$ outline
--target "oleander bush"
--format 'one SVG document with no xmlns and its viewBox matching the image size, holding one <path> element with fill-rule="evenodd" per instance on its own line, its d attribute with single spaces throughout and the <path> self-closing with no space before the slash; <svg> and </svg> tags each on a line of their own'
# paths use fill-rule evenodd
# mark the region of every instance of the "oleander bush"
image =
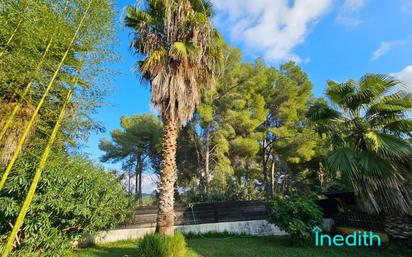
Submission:
<svg viewBox="0 0 412 257">
<path fill-rule="evenodd" d="M 111 228 L 123 221 L 126 216 L 128 201 L 121 185 L 115 176 L 107 172 L 101 167 L 94 164 L 84 157 L 72 157 L 64 153 L 53 153 L 49 159 L 48 164 L 43 174 L 34 198 L 17 239 L 17 246 L 13 256 L 65 256 L 61 253 L 71 247 L 71 242 L 80 238 L 83 233 L 94 233 L 100 230 Z M 0 193 L 0 235 L 7 235 L 15 221 L 23 201 L 27 193 L 36 165 L 35 157 L 24 156 L 16 164 L 4 188 Z M 0 237 L 0 246 L 5 242 L 6 237 Z"/>
</svg>

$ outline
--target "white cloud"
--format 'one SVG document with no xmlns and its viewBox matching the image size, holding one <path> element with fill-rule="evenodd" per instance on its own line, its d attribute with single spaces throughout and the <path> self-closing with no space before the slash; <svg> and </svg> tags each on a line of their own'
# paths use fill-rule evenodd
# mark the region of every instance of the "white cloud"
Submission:
<svg viewBox="0 0 412 257">
<path fill-rule="evenodd" d="M 412 11 L 412 0 L 403 0 L 402 2 L 401 9 L 406 12 L 408 12 Z"/>
<path fill-rule="evenodd" d="M 362 9 L 365 5 L 367 1 L 368 0 L 344 0 L 344 1 L 339 10 L 338 15 L 336 18 L 336 21 L 341 24 L 350 27 L 355 27 L 361 24 L 362 22 L 359 18 L 355 17 L 355 14 Z"/>
<path fill-rule="evenodd" d="M 393 73 L 389 75 L 393 76 L 401 81 L 406 85 L 408 92 L 411 92 L 412 94 L 412 65 L 408 65 L 410 66 L 406 66 L 404 69 L 399 72 Z"/>
<path fill-rule="evenodd" d="M 381 42 L 378 48 L 372 55 L 372 60 L 376 60 L 380 58 L 381 56 L 385 54 L 390 50 L 396 46 L 403 44 L 405 41 L 398 40 L 396 41 L 387 41 Z"/>
<path fill-rule="evenodd" d="M 254 53 L 263 53 L 264 57 L 269 61 L 281 61 L 290 60 L 301 61 L 300 57 L 293 53 L 293 48 L 302 43 L 305 39 L 309 32 L 309 27 L 327 12 L 333 0 L 296 0 L 293 2 L 289 0 L 212 0 L 214 6 L 217 11 L 217 16 L 215 21 L 220 30 L 229 32 L 230 39 L 234 42 L 242 43 L 245 50 Z"/>
<path fill-rule="evenodd" d="M 364 7 L 365 3 L 366 5 L 366 0 L 345 0 L 342 6 L 343 9 L 351 11 L 357 11 Z"/>
</svg>

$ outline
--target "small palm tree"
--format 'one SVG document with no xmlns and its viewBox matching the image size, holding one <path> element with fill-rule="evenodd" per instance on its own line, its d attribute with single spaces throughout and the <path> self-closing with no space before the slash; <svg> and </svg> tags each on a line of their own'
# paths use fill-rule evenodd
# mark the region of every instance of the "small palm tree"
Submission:
<svg viewBox="0 0 412 257">
<path fill-rule="evenodd" d="M 338 173 L 352 185 L 362 207 L 369 212 L 389 212 L 394 210 L 398 212 L 411 213 L 412 209 L 412 182 L 411 178 L 412 156 L 412 147 L 410 141 L 412 130 L 411 109 L 412 111 L 412 98 L 405 91 L 401 90 L 401 83 L 388 76 L 378 75 L 365 75 L 358 83 L 351 80 L 341 84 L 329 80 L 326 95 L 332 106 L 327 105 L 325 101 L 320 101 L 312 106 L 309 113 L 310 117 L 314 121 L 319 132 L 323 135 L 328 135 L 331 150 L 326 159 L 327 170 Z"/>
<path fill-rule="evenodd" d="M 148 0 L 140 7 L 127 6 L 127 13 L 124 21 L 126 25 L 134 30 L 134 36 L 131 46 L 139 54 L 143 56 L 144 60 L 137 63 L 142 76 L 150 82 L 151 90 L 151 103 L 158 109 L 164 125 L 163 134 L 162 169 L 159 188 L 159 205 L 157 223 L 157 231 L 162 234 L 172 234 L 174 222 L 174 190 L 176 163 L 176 143 L 179 126 L 185 124 L 192 116 L 200 100 L 200 89 L 204 86 L 210 86 L 213 81 L 215 67 L 219 62 L 221 55 L 219 45 L 215 40 L 218 35 L 211 22 L 210 17 L 212 13 L 211 6 L 208 1 L 200 0 Z"/>
</svg>

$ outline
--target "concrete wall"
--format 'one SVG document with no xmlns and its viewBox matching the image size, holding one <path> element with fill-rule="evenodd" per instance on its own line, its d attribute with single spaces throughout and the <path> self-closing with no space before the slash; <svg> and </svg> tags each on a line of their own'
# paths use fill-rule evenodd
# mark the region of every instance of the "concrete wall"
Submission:
<svg viewBox="0 0 412 257">
<path fill-rule="evenodd" d="M 175 226 L 176 230 L 180 231 L 185 234 L 189 233 L 202 234 L 210 232 L 219 233 L 226 232 L 234 234 L 241 234 L 261 236 L 278 235 L 286 235 L 286 233 L 282 231 L 277 227 L 272 224 L 270 224 L 265 220 L 254 220 L 252 221 L 226 222 L 204 224 Z M 145 234 L 154 232 L 155 228 L 137 228 L 135 229 L 120 229 L 101 232 L 100 235 L 95 238 L 90 237 L 89 240 L 95 243 L 107 243 L 122 240 L 137 239 L 142 238 Z"/>
<path fill-rule="evenodd" d="M 224 222 L 193 225 L 185 225 L 175 226 L 175 229 L 185 234 L 191 233 L 196 234 L 203 234 L 211 232 L 214 233 L 220 233 L 227 232 L 233 234 L 240 234 L 260 236 L 281 235 L 287 235 L 287 233 L 281 230 L 276 226 L 267 222 L 266 220 L 254 220 L 250 221 Z M 146 234 L 155 232 L 155 228 L 135 228 L 133 229 L 119 229 L 100 232 L 98 236 L 94 237 L 90 235 L 85 235 L 83 240 L 79 244 L 84 246 L 86 245 L 98 243 L 108 243 L 123 240 L 140 239 Z M 333 226 L 333 220 L 329 219 L 323 219 L 323 229 L 328 232 Z"/>
</svg>

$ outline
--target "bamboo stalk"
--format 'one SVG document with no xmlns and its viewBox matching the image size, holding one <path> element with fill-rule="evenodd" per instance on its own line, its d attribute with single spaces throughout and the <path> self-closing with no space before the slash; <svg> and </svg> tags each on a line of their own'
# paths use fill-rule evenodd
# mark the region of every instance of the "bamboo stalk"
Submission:
<svg viewBox="0 0 412 257">
<path fill-rule="evenodd" d="M 8 240 L 1 256 L 3 257 L 7 257 L 12 248 L 13 244 L 22 225 L 25 217 L 27 213 L 32 200 L 35 194 L 36 188 L 40 180 L 42 172 L 44 168 L 49 155 L 53 144 L 57 135 L 62 120 L 64 116 L 66 107 L 70 101 L 74 88 L 78 81 L 78 77 L 75 83 L 69 90 L 55 125 L 46 147 L 41 157 L 40 163 L 37 168 L 33 179 L 28 192 L 13 228 L 11 233 L 8 238 Z"/>
<path fill-rule="evenodd" d="M 1 58 L 4 53 L 5 53 L 8 46 L 11 42 L 15 36 L 23 20 L 24 19 L 20 19 L 20 20 L 12 34 L 9 38 L 4 47 L 4 49 L 1 53 L 0 51 L 0 56 Z"/>
<path fill-rule="evenodd" d="M 36 118 L 39 111 L 42 106 L 47 95 L 51 88 L 70 50 L 70 49 L 74 42 L 78 34 L 93 1 L 94 0 L 90 0 L 88 5 L 71 40 L 69 45 L 60 62 L 50 81 L 47 86 L 45 91 L 36 108 L 31 118 L 22 135 L 21 139 L 20 139 L 13 155 L 4 173 L 0 182 L 0 191 L 3 188 L 9 174 L 22 148 L 26 138 Z"/>
<path fill-rule="evenodd" d="M 14 108 L 0 132 L 0 141 L 2 140 L 16 114 L 19 110 L 21 106 L 22 102 L 29 91 L 33 83 L 34 79 L 31 79 L 29 83 L 26 86 L 21 97 L 21 101 L 17 103 Z M 56 27 L 48 43 L 44 52 L 41 57 L 40 61 L 36 67 L 34 72 L 38 72 L 43 64 L 54 39 L 55 34 L 58 28 Z M 65 6 L 67 5 L 69 0 L 65 1 Z"/>
<path fill-rule="evenodd" d="M 17 112 L 18 112 L 25 97 L 29 91 L 33 83 L 34 79 L 31 79 L 29 83 L 26 86 L 21 97 L 21 99 L 14 107 L 12 111 L 2 129 L 0 133 L 0 141 L 2 140 L 15 116 Z M 52 36 L 49 41 L 47 46 L 42 56 L 40 61 L 36 67 L 35 72 L 38 72 L 44 62 L 46 56 L 49 50 L 53 40 L 53 36 Z"/>
</svg>

